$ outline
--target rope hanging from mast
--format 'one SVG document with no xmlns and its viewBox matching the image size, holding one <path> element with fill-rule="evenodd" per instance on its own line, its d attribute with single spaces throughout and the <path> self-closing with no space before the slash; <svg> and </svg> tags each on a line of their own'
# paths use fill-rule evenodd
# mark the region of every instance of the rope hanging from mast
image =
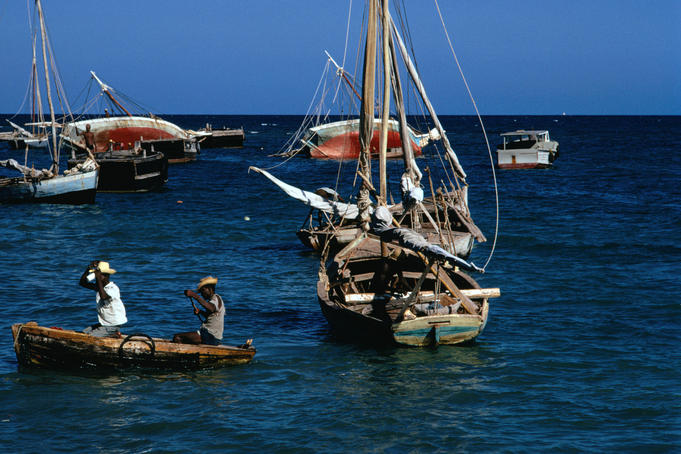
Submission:
<svg viewBox="0 0 681 454">
<path fill-rule="evenodd" d="M 498 188 L 491 149 L 484 125 L 476 103 L 466 79 L 459 61 L 455 52 L 440 10 L 439 5 L 437 0 L 434 0 L 438 13 L 441 22 L 452 54 L 454 58 L 460 74 L 465 85 L 469 96 L 473 105 L 483 133 L 488 151 L 493 177 L 495 193 L 496 209 L 495 233 L 492 248 L 489 256 L 483 267 L 484 270 L 491 260 L 494 252 L 498 236 L 499 224 L 499 203 Z"/>
</svg>

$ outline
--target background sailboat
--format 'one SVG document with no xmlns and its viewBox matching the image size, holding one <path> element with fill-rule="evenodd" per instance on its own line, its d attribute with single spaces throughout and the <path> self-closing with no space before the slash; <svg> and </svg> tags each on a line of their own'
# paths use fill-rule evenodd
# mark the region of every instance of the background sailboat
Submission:
<svg viewBox="0 0 681 454">
<path fill-rule="evenodd" d="M 51 75 L 54 75 L 54 82 L 62 106 L 68 106 L 55 64 L 48 38 L 42 6 L 40 0 L 35 0 L 35 13 L 38 17 L 38 25 L 33 27 L 33 67 L 32 74 L 34 87 L 33 100 L 38 112 L 42 112 L 42 103 L 39 86 L 37 82 L 38 67 L 37 62 L 37 35 L 39 29 L 46 93 L 50 116 L 49 122 L 41 122 L 42 125 L 50 128 L 51 143 L 48 149 L 51 162 L 48 169 L 35 170 L 35 164 L 28 166 L 28 147 L 23 166 L 13 159 L 0 161 L 0 166 L 21 172 L 22 177 L 0 178 L 0 202 L 35 202 L 80 204 L 81 203 L 94 203 L 99 172 L 97 164 L 91 157 L 78 166 L 59 175 L 59 163 L 60 157 L 57 130 L 60 126 L 57 122 L 52 97 Z"/>
<path fill-rule="evenodd" d="M 75 154 L 85 152 L 85 146 L 82 135 L 88 124 L 93 132 L 96 147 L 95 152 L 104 152 L 110 150 L 131 150 L 136 142 L 149 151 L 154 147 L 154 151 L 163 152 L 170 163 L 186 162 L 196 159 L 200 147 L 197 141 L 210 134 L 184 129 L 173 123 L 153 115 L 133 115 L 133 108 L 126 108 L 118 93 L 103 81 L 91 70 L 91 80 L 97 84 L 102 95 L 85 100 L 82 112 L 89 112 L 100 99 L 106 100 L 105 113 L 71 122 L 66 125 L 62 134 L 66 144 Z M 139 104 L 129 101 L 139 110 Z"/>
<path fill-rule="evenodd" d="M 312 101 L 315 105 L 313 113 L 306 115 L 299 129 L 290 140 L 286 149 L 278 154 L 285 156 L 303 155 L 311 158 L 324 159 L 357 159 L 360 153 L 359 130 L 359 121 L 356 110 L 361 98 L 355 83 L 342 67 L 326 52 L 328 59 L 322 79 L 332 79 L 328 82 L 333 86 L 334 80 L 338 81 L 333 104 L 348 103 L 347 107 L 339 107 L 341 112 L 348 111 L 348 117 L 332 121 L 329 112 L 331 108 L 327 107 L 325 97 L 331 94 L 328 90 L 323 90 L 320 99 Z M 387 137 L 388 149 L 386 159 L 403 157 L 402 141 L 400 137 L 400 127 L 397 120 L 389 119 Z M 421 155 L 421 150 L 432 140 L 439 140 L 439 133 L 434 129 L 428 133 L 421 133 L 408 126 L 408 134 L 413 155 Z M 380 136 L 377 128 L 381 121 L 376 117 L 374 134 L 371 139 L 370 156 L 378 157 L 380 145 Z M 335 67 L 335 78 L 329 75 Z M 346 117 L 342 113 L 339 117 Z M 344 95 L 339 97 L 339 92 Z"/>
</svg>

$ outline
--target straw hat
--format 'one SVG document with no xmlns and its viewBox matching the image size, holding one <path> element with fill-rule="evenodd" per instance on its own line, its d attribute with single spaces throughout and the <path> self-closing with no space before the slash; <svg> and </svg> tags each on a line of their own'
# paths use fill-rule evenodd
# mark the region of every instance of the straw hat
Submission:
<svg viewBox="0 0 681 454">
<path fill-rule="evenodd" d="M 98 268 L 101 273 L 110 275 L 116 273 L 115 269 L 110 268 L 109 263 L 109 262 L 104 261 L 100 261 L 98 264 Z"/>
<path fill-rule="evenodd" d="M 210 276 L 209 276 L 202 278 L 199 283 L 197 289 L 197 291 L 201 289 L 203 287 L 207 285 L 216 285 L 218 281 L 218 279 L 214 277 Z"/>
</svg>

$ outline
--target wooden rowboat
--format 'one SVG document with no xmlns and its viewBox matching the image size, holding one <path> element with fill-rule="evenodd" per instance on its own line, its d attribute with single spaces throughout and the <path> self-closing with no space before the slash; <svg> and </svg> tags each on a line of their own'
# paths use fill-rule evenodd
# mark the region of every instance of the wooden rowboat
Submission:
<svg viewBox="0 0 681 454">
<path fill-rule="evenodd" d="M 35 321 L 23 324 L 19 323 L 12 325 L 15 352 L 20 365 L 26 366 L 73 370 L 78 369 L 116 370 L 137 368 L 172 371 L 214 368 L 249 363 L 257 350 L 251 347 L 245 348 L 222 345 L 218 346 L 182 344 L 174 343 L 167 339 L 153 338 L 144 334 L 124 335 L 120 338 L 101 338 L 75 331 L 39 326 Z"/>
</svg>

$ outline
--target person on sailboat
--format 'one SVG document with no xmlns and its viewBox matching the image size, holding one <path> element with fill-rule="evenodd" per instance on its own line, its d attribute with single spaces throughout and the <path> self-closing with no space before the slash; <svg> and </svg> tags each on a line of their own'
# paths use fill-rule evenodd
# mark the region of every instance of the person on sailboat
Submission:
<svg viewBox="0 0 681 454">
<path fill-rule="evenodd" d="M 94 133 L 91 132 L 91 125 L 88 123 L 85 131 L 78 134 L 83 136 L 85 142 L 85 146 L 88 151 L 94 153 L 96 150 L 96 145 L 95 140 Z"/>
<path fill-rule="evenodd" d="M 219 345 L 223 336 L 225 308 L 224 303 L 220 295 L 216 293 L 216 286 L 218 279 L 212 276 L 207 276 L 200 280 L 196 291 L 188 289 L 184 291 L 185 296 L 195 300 L 204 308 L 200 310 L 194 305 L 194 314 L 203 316 L 204 320 L 199 330 L 190 332 L 178 333 L 173 336 L 173 342 L 178 343 L 196 344 Z"/>
<path fill-rule="evenodd" d="M 93 261 L 88 266 L 81 276 L 79 284 L 83 287 L 97 292 L 96 297 L 96 301 L 98 317 L 99 322 L 83 330 L 84 333 L 97 337 L 120 337 L 120 327 L 127 322 L 126 311 L 120 296 L 120 290 L 116 284 L 110 280 L 110 276 L 117 271 L 111 268 L 108 262 L 102 261 Z"/>
</svg>

